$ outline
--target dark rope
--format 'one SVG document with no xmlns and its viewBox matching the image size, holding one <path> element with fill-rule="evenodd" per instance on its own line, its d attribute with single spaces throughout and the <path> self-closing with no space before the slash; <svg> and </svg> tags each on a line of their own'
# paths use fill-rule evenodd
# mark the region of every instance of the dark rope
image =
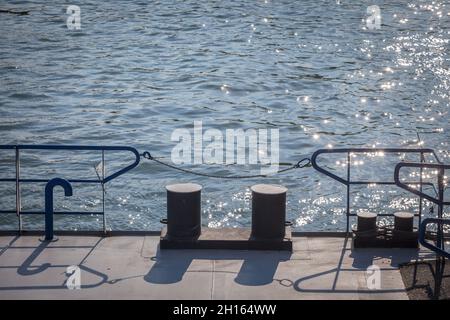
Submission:
<svg viewBox="0 0 450 320">
<path fill-rule="evenodd" d="M 5 9 L 0 9 L 0 13 L 6 13 L 20 15 L 27 15 L 30 13 L 27 11 L 16 11 Z"/>
<path fill-rule="evenodd" d="M 199 176 L 207 177 L 211 178 L 232 179 L 245 179 L 261 177 L 267 177 L 267 175 L 258 174 L 254 175 L 242 175 L 224 176 L 220 175 L 208 174 L 186 169 L 161 161 L 152 156 L 149 151 L 145 151 L 141 156 L 146 159 L 153 161 L 169 168 L 180 171 L 185 173 L 192 174 Z M 294 169 L 307 167 L 311 166 L 309 158 L 303 158 L 294 165 L 284 169 L 276 171 L 276 174 L 280 174 Z"/>
</svg>

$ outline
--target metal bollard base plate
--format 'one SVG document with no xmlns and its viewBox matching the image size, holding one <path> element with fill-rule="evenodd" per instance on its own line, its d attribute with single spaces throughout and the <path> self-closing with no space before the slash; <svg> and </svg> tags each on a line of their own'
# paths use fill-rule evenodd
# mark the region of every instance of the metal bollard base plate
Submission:
<svg viewBox="0 0 450 320">
<path fill-rule="evenodd" d="M 292 251 L 292 242 L 291 227 L 287 226 L 284 239 L 280 240 L 256 240 L 251 238 L 251 230 L 244 228 L 224 228 L 218 229 L 206 228 L 202 228 L 202 233 L 197 239 L 191 240 L 179 240 L 169 239 L 167 236 L 167 228 L 165 227 L 161 230 L 160 249 L 203 249 L 226 250 L 265 250 Z"/>
<path fill-rule="evenodd" d="M 418 234 L 417 230 L 409 232 L 405 231 L 395 230 L 391 228 L 378 228 L 374 230 L 365 231 L 361 231 L 353 230 L 353 247 L 356 248 L 412 248 L 419 249 Z"/>
</svg>

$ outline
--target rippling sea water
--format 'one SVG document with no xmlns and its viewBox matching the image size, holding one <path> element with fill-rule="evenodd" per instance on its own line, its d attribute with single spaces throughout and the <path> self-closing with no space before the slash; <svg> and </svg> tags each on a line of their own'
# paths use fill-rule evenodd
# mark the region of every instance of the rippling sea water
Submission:
<svg viewBox="0 0 450 320">
<path fill-rule="evenodd" d="M 0 8 L 31 11 L 27 17 L 0 13 L 0 144 L 82 144 L 131 145 L 168 160 L 175 143 L 169 139 L 174 129 L 192 128 L 195 120 L 202 120 L 204 129 L 278 128 L 280 132 L 280 162 L 292 163 L 320 148 L 355 147 L 433 147 L 444 162 L 449 157 L 450 1 L 337 1 L 332 0 L 278 1 L 76 1 L 81 9 L 81 30 L 67 30 L 67 1 L 9 1 L 0 3 Z M 166 214 L 164 185 L 184 180 L 203 184 L 202 203 L 204 224 L 212 227 L 229 226 L 249 226 L 251 211 L 251 185 L 262 180 L 218 180 L 185 175 L 145 161 L 139 167 L 107 185 L 106 204 L 108 228 L 127 230 L 159 229 L 159 219 Z M 321 230 L 342 230 L 345 225 L 345 193 L 342 185 L 308 168 L 265 179 L 269 183 L 279 183 L 288 187 L 288 216 L 298 231 Z M 94 167 L 100 158 L 78 153 L 52 155 L 43 153 L 23 152 L 22 173 L 29 176 L 95 177 Z M 418 199 L 395 188 L 357 187 L 352 192 L 352 209 L 385 212 L 417 208 Z M 58 199 L 57 204 L 61 209 L 101 210 L 101 193 L 97 187 L 74 186 L 74 196 L 69 200 Z M 368 177 L 392 177 L 393 165 L 401 155 L 386 159 L 370 158 L 355 161 Z M 102 220 L 97 217 L 59 217 L 54 224 L 59 229 L 98 229 Z M 23 209 L 38 209 L 43 207 L 43 185 L 23 185 Z M 245 165 L 209 166 L 184 166 L 215 174 L 259 173 L 258 167 Z M 380 6 L 382 23 L 379 30 L 369 30 L 366 25 L 367 7 L 374 4 Z M 1 185 L 1 209 L 14 209 L 14 185 Z M 13 154 L 1 151 L 0 164 L 2 176 L 14 176 Z M 25 216 L 24 228 L 42 228 L 43 217 Z M 16 215 L 1 215 L 0 224 L 3 229 L 16 228 Z M 120 154 L 107 158 L 107 170 L 120 163 Z M 338 158 L 328 158 L 336 173 L 342 169 Z"/>
</svg>

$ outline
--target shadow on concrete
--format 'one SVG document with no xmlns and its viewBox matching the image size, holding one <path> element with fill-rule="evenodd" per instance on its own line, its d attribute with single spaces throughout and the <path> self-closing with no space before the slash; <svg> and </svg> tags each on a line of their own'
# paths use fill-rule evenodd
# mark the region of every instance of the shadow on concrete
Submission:
<svg viewBox="0 0 450 320">
<path fill-rule="evenodd" d="M 390 265 L 392 268 L 396 268 L 402 263 L 408 262 L 419 258 L 419 249 L 407 249 L 385 248 L 371 248 L 369 249 L 352 249 L 351 253 L 348 257 L 353 258 L 352 266 L 358 269 L 366 270 L 369 266 L 373 265 L 376 260 L 385 258 L 391 261 Z"/>
<path fill-rule="evenodd" d="M 0 256 L 4 254 L 4 253 L 21 237 L 17 235 L 4 247 L 0 247 Z"/>
<path fill-rule="evenodd" d="M 206 250 L 197 251 L 193 250 L 168 250 L 160 251 L 158 248 L 157 255 L 153 259 L 156 263 L 152 267 L 148 274 L 144 276 L 144 280 L 150 283 L 161 284 L 168 284 L 180 282 L 186 272 L 215 272 L 230 273 L 237 274 L 234 282 L 247 286 L 258 286 L 268 284 L 275 280 L 274 276 L 280 262 L 289 260 L 292 253 L 281 251 L 240 251 L 220 250 L 216 251 Z M 239 272 L 214 270 L 214 261 L 218 260 L 242 260 L 243 263 Z M 213 262 L 207 270 L 188 270 L 193 260 L 213 260 Z"/>
<path fill-rule="evenodd" d="M 49 268 L 52 265 L 49 263 L 44 263 L 38 266 L 32 266 L 33 263 L 36 258 L 47 248 L 48 244 L 47 242 L 41 242 L 30 255 L 25 260 L 18 268 L 17 271 L 18 274 L 24 276 L 34 275 L 42 272 Z"/>
<path fill-rule="evenodd" d="M 372 290 L 368 288 L 348 289 L 338 289 L 337 285 L 340 275 L 344 272 L 359 272 L 366 273 L 368 267 L 374 264 L 377 259 L 387 258 L 391 260 L 390 268 L 380 268 L 380 272 L 396 269 L 402 263 L 418 259 L 419 257 L 419 250 L 415 249 L 386 249 L 382 248 L 378 249 L 360 249 L 348 248 L 348 243 L 349 239 L 346 237 L 344 243 L 337 266 L 329 270 L 310 275 L 299 279 L 294 282 L 293 287 L 296 291 L 314 293 L 393 293 L 404 292 L 405 288 L 385 289 L 380 289 Z M 330 288 L 303 288 L 301 285 L 309 280 L 329 275 L 330 274 L 335 274 L 333 281 L 330 285 Z M 350 251 L 349 257 L 353 258 L 352 267 L 354 268 L 343 268 L 343 261 L 348 251 Z M 324 281 L 318 281 L 318 283 L 324 283 Z"/>
<path fill-rule="evenodd" d="M 81 285 L 81 288 L 91 288 L 96 287 L 108 282 L 108 276 L 105 274 L 84 265 L 82 265 L 99 244 L 103 240 L 100 238 L 93 246 L 61 246 L 55 245 L 55 242 L 40 241 L 39 245 L 30 247 L 13 246 L 13 243 L 20 237 L 17 237 L 6 247 L 1 251 L 1 255 L 8 250 L 23 249 L 34 249 L 32 253 L 19 265 L 11 266 L 0 266 L 0 269 L 17 269 L 17 273 L 23 277 L 36 275 L 52 268 L 66 268 L 70 265 L 57 265 L 46 262 L 39 265 L 33 265 L 34 261 L 46 250 L 56 249 L 54 248 L 69 250 L 69 255 L 71 250 L 79 248 L 90 248 L 89 252 L 83 257 L 77 265 L 80 269 L 86 273 L 90 273 L 100 278 L 99 282 L 87 285 Z M 23 286 L 19 285 L 6 287 L 0 287 L 0 291 L 9 290 L 32 290 L 55 289 L 59 289 L 66 288 L 66 281 L 62 285 L 45 285 Z"/>
</svg>

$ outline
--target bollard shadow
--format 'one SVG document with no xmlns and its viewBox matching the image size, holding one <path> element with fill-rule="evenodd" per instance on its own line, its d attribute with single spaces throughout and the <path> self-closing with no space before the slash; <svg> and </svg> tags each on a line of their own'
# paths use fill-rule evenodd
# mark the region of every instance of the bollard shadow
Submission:
<svg viewBox="0 0 450 320">
<path fill-rule="evenodd" d="M 156 261 L 149 272 L 144 276 L 144 280 L 150 283 L 159 284 L 167 284 L 176 283 L 182 280 L 183 276 L 188 269 L 191 263 L 195 258 L 193 254 L 189 254 L 188 252 L 179 252 L 175 250 L 162 251 L 158 248 L 156 256 L 151 259 L 154 261 Z"/>
<path fill-rule="evenodd" d="M 276 251 L 253 251 L 231 250 L 219 250 L 215 251 L 209 250 L 158 250 L 157 255 L 152 259 L 156 262 L 144 278 L 145 281 L 156 284 L 172 284 L 181 281 L 187 272 L 200 272 L 229 273 L 236 274 L 234 281 L 239 284 L 247 286 L 259 286 L 268 284 L 274 281 L 274 276 L 280 262 L 289 260 L 292 252 Z M 221 261 L 243 261 L 239 271 L 215 270 L 214 264 Z M 189 269 L 194 260 L 212 260 L 211 269 Z"/>
<path fill-rule="evenodd" d="M 290 253 L 277 252 L 273 254 L 268 254 L 256 255 L 252 257 L 248 257 L 244 259 L 243 263 L 240 270 L 235 279 L 235 282 L 242 285 L 251 286 L 259 286 L 269 284 L 274 280 L 274 276 L 278 267 L 279 261 L 286 261 L 290 259 Z"/>
</svg>

